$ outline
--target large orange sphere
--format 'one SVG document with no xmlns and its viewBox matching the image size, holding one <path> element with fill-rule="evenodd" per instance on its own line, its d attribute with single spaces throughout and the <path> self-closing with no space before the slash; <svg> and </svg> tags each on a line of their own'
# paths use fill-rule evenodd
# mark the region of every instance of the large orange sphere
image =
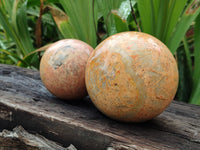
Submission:
<svg viewBox="0 0 200 150">
<path fill-rule="evenodd" d="M 176 61 L 169 50 L 161 41 L 150 35 L 138 32 L 122 32 L 124 33 L 119 33 L 108 38 L 99 44 L 89 58 L 86 68 L 86 86 L 92 101 L 98 109 L 106 115 L 117 120 L 129 122 L 141 122 L 149 120 L 163 112 L 173 99 L 177 90 L 178 80 L 178 73 Z"/>
<path fill-rule="evenodd" d="M 40 73 L 41 79 L 43 82 L 46 88 L 53 94 L 58 97 L 62 99 L 71 100 L 76 99 L 80 99 L 87 95 L 87 92 L 85 84 L 85 69 L 87 61 L 89 57 L 89 56 L 93 50 L 93 48 L 84 42 L 80 41 L 81 40 L 69 39 L 65 39 L 57 42 L 48 48 L 45 52 L 41 60 L 40 65 Z"/>
</svg>

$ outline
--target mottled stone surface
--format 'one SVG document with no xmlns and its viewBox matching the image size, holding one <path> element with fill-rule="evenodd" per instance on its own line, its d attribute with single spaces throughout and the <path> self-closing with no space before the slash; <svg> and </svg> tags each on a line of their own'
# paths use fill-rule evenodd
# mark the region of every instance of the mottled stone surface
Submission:
<svg viewBox="0 0 200 150">
<path fill-rule="evenodd" d="M 147 34 L 139 32 L 124 32 L 122 33 L 116 34 L 108 38 L 98 45 L 95 50 L 91 55 L 86 66 L 86 83 L 87 89 L 92 101 L 97 107 L 101 111 L 108 116 L 114 119 L 130 122 L 142 122 L 151 119 L 164 111 L 166 107 L 170 104 L 174 97 L 178 86 L 178 71 L 176 62 L 173 56 L 167 47 L 159 40 Z"/>
<path fill-rule="evenodd" d="M 46 50 L 41 60 L 40 67 L 40 72 L 41 78 L 44 84 L 49 91 L 58 97 L 67 100 L 72 100 L 82 98 L 86 96 L 87 94 L 85 83 L 85 70 L 86 64 L 91 52 L 93 51 L 93 48 L 86 43 L 83 42 L 79 40 L 71 39 L 65 39 L 57 42 L 50 46 L 47 51 Z"/>
</svg>

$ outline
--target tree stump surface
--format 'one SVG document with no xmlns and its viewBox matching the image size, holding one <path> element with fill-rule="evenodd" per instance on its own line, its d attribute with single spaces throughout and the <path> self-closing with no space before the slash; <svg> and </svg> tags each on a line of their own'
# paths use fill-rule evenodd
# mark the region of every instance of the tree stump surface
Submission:
<svg viewBox="0 0 200 150">
<path fill-rule="evenodd" d="M 46 138 L 62 144 L 62 146 L 66 147 L 72 144 L 79 150 L 85 150 L 93 149 L 103 150 L 107 149 L 111 150 L 116 149 L 134 149 L 138 150 L 147 149 L 153 150 L 174 149 L 187 149 L 196 150 L 200 149 L 200 106 L 173 101 L 167 109 L 159 116 L 145 123 L 128 123 L 118 122 L 106 117 L 102 113 L 97 110 L 88 97 L 82 100 L 75 102 L 68 102 L 60 100 L 47 91 L 40 79 L 40 76 L 38 71 L 31 70 L 8 65 L 0 65 L 0 132 L 4 129 L 12 130 L 16 126 L 21 125 L 28 131 L 40 134 Z"/>
</svg>

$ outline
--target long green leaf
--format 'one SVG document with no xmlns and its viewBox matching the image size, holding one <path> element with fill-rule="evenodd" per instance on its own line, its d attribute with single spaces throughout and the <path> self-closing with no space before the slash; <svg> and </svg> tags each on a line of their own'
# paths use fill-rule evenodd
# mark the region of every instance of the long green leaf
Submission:
<svg viewBox="0 0 200 150">
<path fill-rule="evenodd" d="M 196 19 L 195 27 L 194 36 L 194 58 L 195 56 L 194 65 L 195 63 L 194 70 L 194 84 L 197 84 L 195 83 L 200 82 L 200 13 Z"/>
<path fill-rule="evenodd" d="M 12 0 L 1 0 L 1 5 L 2 3 L 4 13 L 8 13 L 10 17 L 11 15 L 12 17 L 12 12 L 14 3 L 17 3 Z"/>
<path fill-rule="evenodd" d="M 166 44 L 167 42 L 170 38 L 175 27 L 178 22 L 182 12 L 183 12 L 184 9 L 187 2 L 187 0 L 170 0 L 169 7 L 168 5 L 169 10 L 167 14 L 168 14 L 165 22 L 166 23 L 166 27 L 167 27 L 164 31 L 163 36 L 163 40 Z"/>
<path fill-rule="evenodd" d="M 16 31 L 15 33 L 13 26 L 12 28 L 12 26 L 9 22 L 7 18 L 5 12 L 4 14 L 3 9 L 0 9 L 0 22 L 6 32 L 16 43 L 20 50 L 21 48 L 23 51 L 23 48 L 18 38 L 17 37 Z M 20 55 L 20 51 L 16 51 L 18 52 L 18 55 Z"/>
<path fill-rule="evenodd" d="M 36 54 L 43 51 L 47 50 L 53 43 L 49 44 L 48 44 L 42 47 L 39 47 L 41 48 L 35 50 L 31 52 L 25 56 L 24 55 L 23 59 L 20 60 L 17 65 L 21 67 L 30 67 L 36 69 L 34 68 L 39 68 L 39 61 L 34 61 L 34 57 L 35 58 L 37 59 L 37 55 Z"/>
<path fill-rule="evenodd" d="M 158 0 L 138 0 L 138 8 L 142 25 L 142 31 L 150 34 L 156 37 L 165 43 L 173 53 L 175 52 L 184 36 L 185 33 L 191 24 L 191 23 L 195 18 L 199 11 L 197 6 L 196 8 L 192 8 L 198 4 L 198 1 L 193 0 L 187 8 L 183 14 L 187 0 L 162 0 L 164 1 Z M 194 11 L 193 13 L 189 14 L 187 12 L 189 9 Z M 183 13 L 182 17 L 181 13 Z"/>
<path fill-rule="evenodd" d="M 97 5 L 96 0 L 75 0 L 77 1 L 71 0 L 60 0 L 60 2 L 62 5 L 65 11 L 69 17 L 69 21 L 72 27 L 73 26 L 75 29 L 75 31 L 79 39 L 90 44 L 91 46 L 95 47 L 97 44 L 96 30 L 97 28 Z"/>
<path fill-rule="evenodd" d="M 191 103 L 200 105 L 200 13 L 196 19 L 194 30 L 195 30 L 194 33 L 194 58 L 195 58 L 194 62 L 194 66 L 193 83 L 193 90 L 192 95 L 190 99 L 190 101 Z"/>
<path fill-rule="evenodd" d="M 153 34 L 153 30 L 155 27 L 153 23 L 153 17 L 154 19 L 153 15 L 154 15 L 153 11 L 154 11 L 152 7 L 152 0 L 138 0 L 138 8 L 140 16 L 142 29 L 142 32 L 149 33 L 149 34 Z"/>
<path fill-rule="evenodd" d="M 200 12 L 200 5 L 199 0 L 192 0 L 191 3 L 190 3 L 181 17 L 179 22 L 176 26 L 174 31 L 171 37 L 167 43 L 168 48 L 170 49 L 172 53 L 174 53 L 178 47 L 180 43 L 186 32 L 190 26 L 191 24 L 195 19 Z"/>
<path fill-rule="evenodd" d="M 17 12 L 17 16 L 16 19 L 17 17 L 16 24 L 17 26 L 16 31 L 18 35 L 19 40 L 20 38 L 20 43 L 22 44 L 25 54 L 26 55 L 32 51 L 34 50 L 33 45 L 32 43 L 30 34 L 28 30 L 27 18 L 26 9 L 27 1 L 25 1 L 20 7 Z"/>
<path fill-rule="evenodd" d="M 185 53 L 187 66 L 189 71 L 187 72 L 189 72 L 188 75 L 190 78 L 191 80 L 192 78 L 192 63 L 190 51 L 187 41 L 186 37 L 184 35 L 183 42 Z"/>
<path fill-rule="evenodd" d="M 17 66 L 22 67 L 34 69 L 40 68 L 39 67 L 40 62 L 38 60 L 38 55 L 34 54 L 31 54 L 33 55 L 26 56 L 22 59 L 18 61 Z"/>
<path fill-rule="evenodd" d="M 43 9 L 46 10 L 47 10 L 51 12 L 51 16 L 52 15 L 55 22 L 59 30 L 64 38 L 74 38 L 78 39 L 78 37 L 75 29 L 72 25 L 69 20 L 69 18 L 66 13 L 65 13 L 61 10 L 55 7 L 53 7 L 48 5 Z"/>
<path fill-rule="evenodd" d="M 8 10 L 4 11 L 2 10 L 4 9 L 0 9 L 0 22 L 5 30 L 8 34 L 15 42 L 18 48 L 16 50 L 19 56 L 21 55 L 25 55 L 34 50 L 33 47 L 28 29 L 26 13 L 26 1 L 23 3 L 21 5 L 18 3 L 21 1 L 13 1 L 11 2 L 14 4 L 7 4 L 12 1 L 10 1 L 4 1 L 6 5 L 6 6 L 10 6 L 10 7 L 5 7 L 9 10 L 11 6 L 13 7 L 11 10 L 13 11 Z M 13 12 L 8 14 L 10 15 L 6 15 L 5 12 Z M 19 8 L 19 4 L 21 6 Z"/>
<path fill-rule="evenodd" d="M 155 32 L 156 37 L 162 41 L 163 41 L 163 34 L 167 27 L 166 26 L 166 21 L 168 14 L 168 13 L 170 10 L 170 8 L 166 6 L 169 6 L 170 1 L 169 0 L 165 0 L 163 1 L 159 1 L 159 5 L 158 10 L 160 11 L 156 12 L 159 14 L 156 14 L 157 18 L 155 28 L 156 31 Z"/>
<path fill-rule="evenodd" d="M 22 60 L 24 59 L 22 59 L 17 55 L 12 52 L 7 51 L 9 50 L 0 49 L 0 51 L 8 55 L 13 57 L 14 58 L 18 61 L 22 61 L 25 65 L 26 64 L 28 63 Z"/>
<path fill-rule="evenodd" d="M 192 87 L 192 80 L 190 72 L 187 61 L 185 48 L 182 46 L 178 48 L 177 53 L 177 59 L 179 74 L 179 84 L 177 92 L 176 99 L 180 101 L 188 102 L 191 95 Z"/>
</svg>

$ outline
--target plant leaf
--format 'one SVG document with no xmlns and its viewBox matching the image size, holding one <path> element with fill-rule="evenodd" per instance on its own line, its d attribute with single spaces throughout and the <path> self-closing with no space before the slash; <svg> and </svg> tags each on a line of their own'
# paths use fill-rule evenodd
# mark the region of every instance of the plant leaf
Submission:
<svg viewBox="0 0 200 150">
<path fill-rule="evenodd" d="M 138 8 L 140 16 L 141 22 L 142 32 L 149 33 L 147 34 L 152 34 L 152 36 L 154 32 L 153 31 L 153 30 L 155 27 L 153 23 L 154 23 L 153 20 L 154 16 L 153 18 L 154 14 L 153 11 L 154 11 L 152 7 L 152 0 L 139 0 L 137 1 L 138 5 Z"/>
<path fill-rule="evenodd" d="M 42 47 L 40 47 L 40 48 L 33 51 L 28 54 L 21 59 L 20 60 L 17 65 L 21 67 L 23 67 L 34 66 L 34 68 L 39 68 L 39 62 L 37 58 L 37 55 L 35 55 L 36 53 L 44 51 L 48 49 L 53 43 L 49 44 L 48 44 Z M 24 62 L 29 62 L 29 64 L 28 64 Z"/>
<path fill-rule="evenodd" d="M 121 6 L 119 5 L 125 0 L 97 0 L 98 6 L 98 11 L 99 9 L 101 13 L 99 13 L 103 16 L 105 25 L 106 25 L 106 30 L 108 34 L 108 36 L 110 36 L 116 33 L 117 33 L 117 29 L 116 29 L 114 16 L 112 14 L 112 10 L 119 10 L 117 9 Z"/>
<path fill-rule="evenodd" d="M 164 43 L 167 43 L 171 37 L 175 27 L 178 22 L 182 12 L 183 12 L 184 9 L 187 2 L 187 0 L 170 0 L 169 6 L 167 7 L 171 10 L 168 11 L 168 13 L 165 23 L 167 28 L 165 31 L 164 29 L 163 38 Z"/>
<path fill-rule="evenodd" d="M 28 55 L 24 57 L 24 58 L 19 61 L 18 60 L 17 66 L 22 67 L 34 69 L 40 68 L 39 67 L 38 55 L 34 54 L 30 54 L 32 55 Z"/>
<path fill-rule="evenodd" d="M 118 10 L 118 14 L 121 18 L 122 20 L 126 20 L 126 22 L 128 18 L 131 13 L 130 1 L 128 0 L 126 0 L 122 2 Z M 136 5 L 136 0 L 131 0 L 132 7 L 134 7 L 135 3 Z"/>
<path fill-rule="evenodd" d="M 199 91 L 200 87 L 200 82 L 197 82 L 196 87 L 194 90 L 190 99 L 190 103 L 198 105 L 200 105 L 200 89 Z"/>
<path fill-rule="evenodd" d="M 50 11 L 57 26 L 59 30 L 64 38 L 74 38 L 78 39 L 78 37 L 74 28 L 69 21 L 69 17 L 61 10 L 57 8 L 47 5 L 46 7 L 45 5 L 44 11 L 47 12 L 45 11 Z"/>
<path fill-rule="evenodd" d="M 115 25 L 117 33 L 125 31 L 128 31 L 129 30 L 128 25 L 125 19 L 122 19 L 117 13 L 117 11 L 112 11 L 112 15 L 114 15 Z"/>
<path fill-rule="evenodd" d="M 195 56 L 194 65 L 195 63 L 194 68 L 194 84 L 198 82 L 200 82 L 199 80 L 200 80 L 199 76 L 200 78 L 200 13 L 196 19 L 196 21 L 194 29 L 194 58 Z"/>
<path fill-rule="evenodd" d="M 7 51 L 9 50 L 0 49 L 0 51 L 8 55 L 13 57 L 14 58 L 18 61 L 22 61 L 25 65 L 26 64 L 28 63 L 22 60 L 24 59 L 22 59 L 17 55 L 12 52 Z"/>
<path fill-rule="evenodd" d="M 186 60 L 188 71 L 189 72 L 188 75 L 190 78 L 191 80 L 192 78 L 192 63 L 190 51 L 187 41 L 186 37 L 184 35 L 183 42 L 185 52 Z"/>
<path fill-rule="evenodd" d="M 39 11 L 40 11 L 38 6 L 34 6 L 36 7 L 31 7 L 26 10 L 28 11 L 26 11 L 28 15 L 39 17 Z M 53 21 L 51 14 L 47 13 L 45 14 L 43 14 L 42 17 L 42 21 L 43 23 L 47 23 L 51 25 L 54 25 L 55 23 Z"/>
<path fill-rule="evenodd" d="M 14 30 L 14 29 L 8 20 L 6 15 L 1 6 L 0 13 L 0 22 L 2 26 L 8 35 L 14 40 L 18 47 L 18 48 L 23 50 L 23 48 L 18 38 L 17 39 L 17 35 L 15 31 Z M 19 51 L 17 51 L 17 52 L 19 56 L 21 52 Z M 6 2 L 8 2 L 7 0 Z"/>
<path fill-rule="evenodd" d="M 79 39 L 89 44 L 93 47 L 96 47 L 97 43 L 96 28 L 97 30 L 97 4 L 96 0 L 75 0 L 77 1 L 71 0 L 60 0 L 60 2 L 63 7 L 69 18 L 69 22 L 71 25 L 71 29 L 72 27 L 76 30 L 73 32 L 75 32 L 78 38 Z"/>
<path fill-rule="evenodd" d="M 192 82 L 188 65 L 186 56 L 184 47 L 182 46 L 178 48 L 177 53 L 177 59 L 179 74 L 179 84 L 176 97 L 177 100 L 185 102 L 188 102 L 189 99 L 191 94 L 192 88 Z"/>
<path fill-rule="evenodd" d="M 1 10 L 0 8 L 0 22 L 4 29 L 13 40 L 16 44 L 18 48 L 16 50 L 19 56 L 28 54 L 29 52 L 33 51 L 33 47 L 28 29 L 26 11 L 26 7 L 27 1 L 21 4 L 19 8 L 18 7 L 20 1 L 12 1 L 13 4 L 7 4 L 11 1 L 5 1 L 5 4 L 9 6 L 13 6 L 12 11 L 8 10 L 5 11 L 9 12 L 13 12 L 8 14 L 10 14 L 10 16 L 8 15 L 6 15 L 2 8 Z M 11 7 L 7 7 L 7 9 L 9 8 Z M 10 21 L 12 22 L 9 22 Z"/>
<path fill-rule="evenodd" d="M 180 19 L 180 20 L 176 26 L 174 31 L 171 37 L 167 43 L 166 43 L 168 47 L 171 51 L 173 53 L 175 52 L 179 45 L 186 32 L 190 26 L 192 22 L 193 22 L 200 12 L 200 5 L 199 0 L 192 0 L 191 2 L 186 9 Z"/>
<path fill-rule="evenodd" d="M 197 18 L 196 18 L 194 30 L 194 58 L 195 58 L 194 62 L 194 66 L 193 81 L 193 90 L 192 95 L 190 99 L 190 101 L 191 103 L 200 105 L 200 77 L 199 79 L 200 75 L 200 13 Z"/>
<path fill-rule="evenodd" d="M 28 30 L 27 17 L 26 13 L 26 9 L 27 1 L 25 1 L 19 8 L 17 12 L 17 16 L 16 25 L 17 23 L 16 31 L 21 44 L 23 47 L 25 54 L 26 55 L 32 51 L 34 50 L 33 45 L 32 43 L 30 34 Z"/>
</svg>

